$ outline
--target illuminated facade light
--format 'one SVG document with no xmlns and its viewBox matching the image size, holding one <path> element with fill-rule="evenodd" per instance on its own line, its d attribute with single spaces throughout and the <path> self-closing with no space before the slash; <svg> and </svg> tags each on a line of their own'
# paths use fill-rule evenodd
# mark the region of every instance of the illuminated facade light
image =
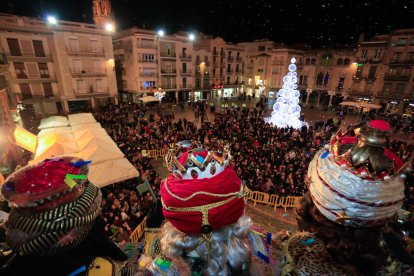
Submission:
<svg viewBox="0 0 414 276">
<path fill-rule="evenodd" d="M 105 26 L 105 30 L 109 32 L 113 32 L 114 30 L 114 25 L 111 23 L 106 23 Z"/>
<path fill-rule="evenodd" d="M 194 41 L 195 39 L 195 35 L 191 33 L 190 35 L 189 33 L 189 39 L 190 41 Z"/>
<path fill-rule="evenodd" d="M 161 37 L 163 37 L 165 34 L 164 30 L 159 30 L 158 32 L 158 36 Z"/>
<path fill-rule="evenodd" d="M 56 18 L 57 17 L 52 16 L 48 16 L 47 19 L 48 23 L 53 24 L 51 25 L 56 25 L 58 22 Z"/>
</svg>

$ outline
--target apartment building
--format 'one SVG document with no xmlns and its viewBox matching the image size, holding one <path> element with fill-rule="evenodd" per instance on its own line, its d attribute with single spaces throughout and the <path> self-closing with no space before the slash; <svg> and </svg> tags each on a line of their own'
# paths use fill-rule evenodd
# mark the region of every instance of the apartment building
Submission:
<svg viewBox="0 0 414 276">
<path fill-rule="evenodd" d="M 193 94 L 194 79 L 193 64 L 193 42 L 186 33 L 179 33 L 171 35 L 160 35 L 156 32 L 137 28 L 132 28 L 119 32 L 114 38 L 114 51 L 118 80 L 125 99 L 129 99 L 137 101 L 139 97 L 159 91 L 166 92 L 166 98 L 170 101 L 179 102 L 189 100 Z"/>
<path fill-rule="evenodd" d="M 243 77 L 244 47 L 224 41 L 222 38 L 203 35 L 200 34 L 194 44 L 194 48 L 196 56 L 195 68 L 197 73 L 195 81 L 195 84 L 197 88 L 196 97 L 204 99 L 233 97 L 239 95 L 242 91 L 244 82 Z"/>
<path fill-rule="evenodd" d="M 0 47 L 6 54 L 7 59 L 10 64 L 9 70 L 12 89 L 20 102 L 28 110 L 32 110 L 34 116 L 40 116 L 46 114 L 55 114 L 63 112 L 70 112 L 92 108 L 98 105 L 106 103 L 111 100 L 116 102 L 117 92 L 113 56 L 111 32 L 106 31 L 103 26 L 58 20 L 54 23 L 32 18 L 6 14 L 0 14 Z"/>
</svg>

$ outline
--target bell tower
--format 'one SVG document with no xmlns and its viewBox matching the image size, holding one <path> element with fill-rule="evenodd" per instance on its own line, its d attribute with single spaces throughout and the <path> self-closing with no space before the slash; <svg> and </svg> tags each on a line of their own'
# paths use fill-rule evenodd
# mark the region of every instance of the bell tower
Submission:
<svg viewBox="0 0 414 276">
<path fill-rule="evenodd" d="M 112 17 L 111 4 L 110 0 L 94 0 L 92 1 L 93 5 L 93 19 L 95 24 L 99 26 L 103 26 L 105 27 L 109 22 L 109 24 L 113 24 L 114 22 Z"/>
</svg>

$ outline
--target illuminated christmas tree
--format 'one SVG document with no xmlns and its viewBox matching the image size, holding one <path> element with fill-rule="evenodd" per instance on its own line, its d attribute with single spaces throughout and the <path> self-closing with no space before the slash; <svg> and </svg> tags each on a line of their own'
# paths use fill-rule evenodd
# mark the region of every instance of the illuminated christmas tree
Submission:
<svg viewBox="0 0 414 276">
<path fill-rule="evenodd" d="M 296 59 L 292 57 L 291 63 L 288 68 L 289 70 L 288 74 L 283 78 L 283 85 L 277 94 L 278 97 L 273 107 L 273 111 L 270 118 L 266 121 L 280 128 L 292 127 L 296 129 L 300 128 L 306 124 L 299 119 L 301 109 L 299 105 L 299 99 L 300 93 L 297 89 L 297 73 L 296 71 L 297 67 L 295 63 Z"/>
</svg>

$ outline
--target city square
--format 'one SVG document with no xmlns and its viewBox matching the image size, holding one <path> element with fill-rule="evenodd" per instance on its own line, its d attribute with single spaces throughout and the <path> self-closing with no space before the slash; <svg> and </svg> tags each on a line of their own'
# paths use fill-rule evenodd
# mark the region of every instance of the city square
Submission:
<svg viewBox="0 0 414 276">
<path fill-rule="evenodd" d="M 0 14 L 0 275 L 414 275 L 414 26 L 410 20 L 414 12 L 413 3 L 378 3 L 374 1 L 341 3 L 292 1 L 293 3 L 210 1 L 201 7 L 189 2 L 182 6 L 164 1 L 149 3 L 109 0 L 74 1 L 70 4 L 58 1 L 7 0 Z"/>
</svg>

